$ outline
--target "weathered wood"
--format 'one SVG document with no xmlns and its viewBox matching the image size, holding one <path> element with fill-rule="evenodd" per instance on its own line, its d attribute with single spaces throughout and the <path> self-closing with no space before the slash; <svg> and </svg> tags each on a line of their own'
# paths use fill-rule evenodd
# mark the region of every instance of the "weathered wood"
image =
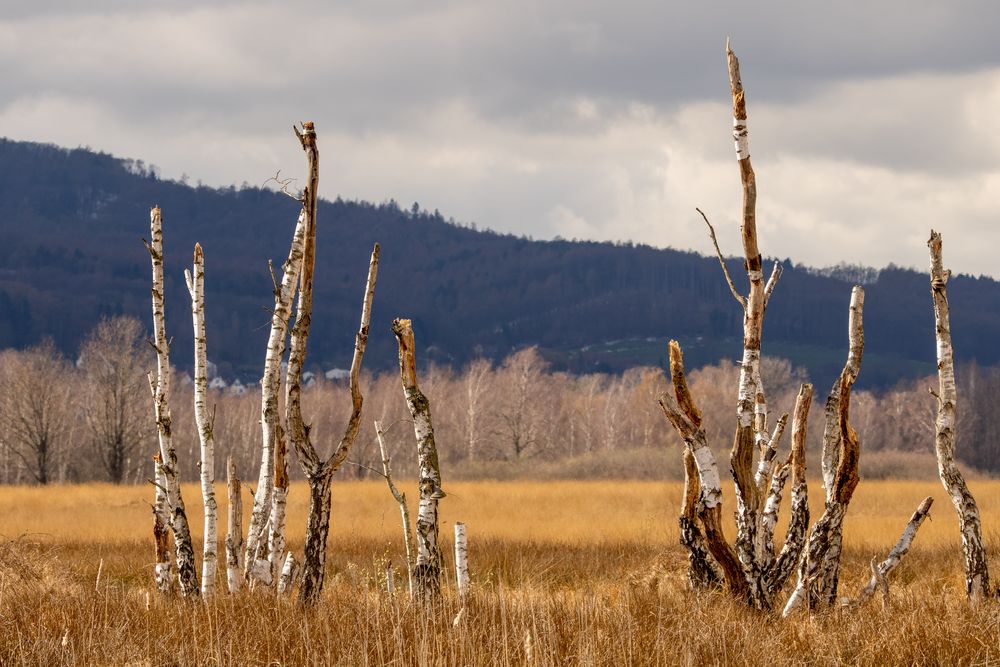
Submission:
<svg viewBox="0 0 1000 667">
<path fill-rule="evenodd" d="M 417 554 L 414 571 L 416 597 L 423 602 L 430 602 L 440 594 L 441 555 L 438 544 L 438 501 L 445 495 L 442 489 L 439 463 L 433 428 L 429 401 L 418 386 L 415 357 L 415 344 L 411 321 L 406 319 L 395 319 L 392 323 L 392 330 L 398 342 L 400 372 L 405 400 L 413 421 L 417 447 L 419 478 L 419 501 L 416 529 Z"/>
<path fill-rule="evenodd" d="M 383 474 L 391 494 L 399 506 L 400 510 L 407 568 L 408 590 L 411 599 L 414 594 L 414 570 L 416 562 L 414 538 L 405 494 L 396 487 L 392 479 L 391 468 L 391 460 L 384 439 L 384 432 L 380 423 L 375 419 L 374 426 L 382 460 Z"/>
<path fill-rule="evenodd" d="M 693 590 L 718 587 L 723 583 L 723 577 L 718 566 L 707 547 L 698 519 L 698 509 L 700 498 L 700 486 L 697 464 L 690 449 L 685 446 L 683 456 L 685 468 L 685 480 L 683 500 L 679 522 L 679 531 L 680 543 L 687 549 L 689 562 L 688 573 L 688 582 Z"/>
<path fill-rule="evenodd" d="M 204 533 L 201 593 L 206 597 L 214 595 L 216 587 L 217 555 L 217 506 L 214 487 L 215 475 L 213 421 L 209 417 L 207 402 L 207 347 L 205 325 L 204 282 L 204 255 L 200 244 L 196 243 L 194 250 L 192 271 L 185 270 L 185 277 L 191 299 L 194 345 L 194 409 L 200 444 L 200 476 L 204 513 Z"/>
<path fill-rule="evenodd" d="M 900 538 L 883 562 L 877 565 L 873 564 L 873 574 L 867 585 L 863 588 L 857 599 L 852 602 L 857 605 L 863 604 L 881 586 L 884 595 L 888 595 L 888 576 L 899 564 L 903 558 L 908 552 L 923 520 L 929 515 L 929 511 L 933 501 L 933 497 L 926 497 L 915 511 L 903 531 Z"/>
<path fill-rule="evenodd" d="M 954 357 L 950 329 L 950 315 L 946 286 L 952 272 L 943 267 L 941 234 L 932 230 L 929 242 L 931 291 L 934 309 L 938 375 L 937 412 L 935 423 L 935 448 L 940 479 L 957 512 L 962 542 L 967 594 L 971 601 L 992 597 L 987 556 L 983 545 L 981 522 L 977 503 L 970 491 L 955 459 L 957 393 L 954 369 Z"/>
<path fill-rule="evenodd" d="M 280 572 L 280 576 L 277 587 L 277 593 L 279 596 L 290 595 L 293 589 L 295 581 L 297 577 L 299 568 L 293 553 L 288 551 Z"/>
<path fill-rule="evenodd" d="M 228 589 L 230 593 L 236 593 L 242 588 L 243 578 L 243 554 L 242 505 L 241 482 L 237 475 L 232 457 L 230 456 L 227 461 L 228 510 L 227 514 L 228 524 L 226 543 L 226 556 Z"/>
<path fill-rule="evenodd" d="M 151 239 L 147 247 L 151 257 L 152 271 L 152 305 L 154 336 L 153 345 L 157 354 L 157 371 L 155 377 L 150 373 L 148 377 L 154 406 L 154 416 L 157 428 L 159 444 L 160 466 L 169 514 L 169 524 L 173 533 L 179 585 L 182 596 L 198 596 L 199 588 L 193 546 L 177 471 L 177 458 L 172 439 L 172 423 L 169 403 L 170 383 L 169 342 L 166 335 L 164 300 L 163 243 L 161 209 L 153 206 L 150 213 Z"/>
<path fill-rule="evenodd" d="M 825 414 L 826 419 L 825 434 L 832 433 L 833 427 L 829 420 L 836 420 L 840 442 L 836 466 L 827 490 L 828 499 L 823 514 L 810 531 L 804 553 L 799 562 L 797 584 L 784 609 L 783 616 L 788 616 L 805 603 L 808 608 L 828 606 L 836 601 L 842 541 L 842 526 L 848 505 L 859 480 L 858 473 L 860 442 L 849 422 L 849 411 L 851 391 L 860 369 L 864 346 L 863 321 L 864 289 L 856 285 L 852 291 L 848 329 L 849 339 L 849 352 L 845 366 L 832 392 L 838 397 L 828 399 Z M 831 441 L 825 438 L 824 447 Z"/>
<path fill-rule="evenodd" d="M 276 433 L 275 462 L 271 512 L 269 524 L 268 553 L 270 576 L 270 581 L 277 581 L 282 567 L 282 556 L 285 552 L 286 540 L 286 511 L 289 483 L 288 468 L 286 459 L 287 447 L 283 432 L 279 425 Z"/>
</svg>

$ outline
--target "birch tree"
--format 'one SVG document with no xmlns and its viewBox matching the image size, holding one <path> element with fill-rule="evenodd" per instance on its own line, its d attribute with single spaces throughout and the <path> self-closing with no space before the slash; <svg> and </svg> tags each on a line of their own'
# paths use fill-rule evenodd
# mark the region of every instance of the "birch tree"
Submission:
<svg viewBox="0 0 1000 667">
<path fill-rule="evenodd" d="M 227 477 L 228 499 L 226 550 L 227 580 L 229 592 L 236 593 L 242 588 L 243 578 L 243 558 L 242 505 L 241 482 L 237 475 L 233 458 L 229 457 L 227 461 Z"/>
<path fill-rule="evenodd" d="M 391 326 L 398 343 L 400 372 L 405 400 L 413 422 L 417 446 L 419 474 L 419 500 L 416 527 L 417 554 L 414 569 L 415 594 L 423 602 L 430 602 L 440 595 L 441 554 L 438 544 L 438 501 L 446 495 L 441 486 L 441 477 L 429 401 L 418 386 L 415 357 L 415 344 L 411 321 L 407 319 L 395 319 Z"/>
<path fill-rule="evenodd" d="M 397 488 L 392 478 L 391 467 L 391 460 L 384 439 L 384 432 L 380 423 L 376 419 L 374 426 L 382 461 L 383 474 L 390 492 L 400 509 L 403 538 L 407 568 L 408 586 L 408 591 L 411 598 L 414 596 L 415 546 L 407 501 L 404 493 Z"/>
<path fill-rule="evenodd" d="M 988 562 L 982 539 L 981 521 L 978 507 L 955 460 L 957 390 L 955 380 L 953 351 L 950 328 L 950 315 L 946 286 L 952 272 L 943 267 L 941 234 L 932 230 L 929 242 L 931 291 L 934 309 L 938 374 L 937 411 L 935 426 L 935 448 L 940 479 L 957 512 L 962 542 L 967 594 L 972 602 L 994 596 L 990 588 Z"/>
<path fill-rule="evenodd" d="M 151 257 L 152 271 L 152 304 L 154 339 L 152 343 L 157 355 L 157 371 L 155 376 L 150 372 L 148 379 L 153 400 L 154 414 L 159 440 L 160 467 L 174 541 L 177 568 L 181 594 L 185 596 L 197 596 L 199 591 L 193 546 L 177 471 L 177 458 L 172 439 L 172 423 L 169 402 L 170 379 L 169 344 L 166 334 L 164 306 L 163 245 L 161 209 L 154 206 L 151 210 L 151 241 L 145 245 Z"/>
<path fill-rule="evenodd" d="M 217 556 L 217 504 L 215 496 L 214 419 L 210 419 L 207 404 L 207 348 L 205 324 L 204 285 L 204 256 L 200 244 L 195 243 L 192 272 L 185 270 L 185 277 L 191 300 L 194 346 L 194 409 L 200 444 L 200 477 L 204 511 L 204 533 L 201 594 L 206 597 L 214 595 L 216 586 Z"/>
<path fill-rule="evenodd" d="M 310 498 L 299 598 L 301 604 L 310 605 L 318 601 L 323 585 L 330 511 L 332 477 L 346 459 L 356 439 L 360 428 L 363 400 L 360 385 L 360 371 L 367 342 L 380 250 L 377 243 L 372 252 L 363 300 L 360 326 L 355 338 L 354 352 L 349 377 L 352 410 L 338 448 L 327 458 L 321 458 L 311 440 L 311 430 L 304 422 L 301 403 L 301 382 L 311 324 L 316 235 L 316 212 L 319 172 L 319 155 L 313 122 L 303 123 L 302 132 L 295 130 L 307 158 L 308 178 L 302 197 L 302 211 L 299 216 L 306 228 L 295 324 L 292 330 L 286 384 L 286 414 L 287 434 L 296 451 L 298 462 L 309 484 Z"/>
</svg>

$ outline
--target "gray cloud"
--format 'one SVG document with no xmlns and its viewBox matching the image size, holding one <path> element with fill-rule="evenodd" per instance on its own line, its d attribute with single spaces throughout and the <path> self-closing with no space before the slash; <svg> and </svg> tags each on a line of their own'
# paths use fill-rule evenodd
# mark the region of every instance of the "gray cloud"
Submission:
<svg viewBox="0 0 1000 667">
<path fill-rule="evenodd" d="M 420 203 L 465 221 L 542 238 L 554 236 L 632 240 L 708 251 L 703 231 L 691 213 L 695 204 L 709 208 L 723 225 L 735 225 L 739 191 L 732 151 L 722 40 L 729 33 L 742 60 L 750 107 L 751 144 L 761 186 L 762 241 L 767 252 L 817 264 L 856 261 L 922 265 L 926 232 L 932 224 L 955 236 L 951 254 L 956 269 L 1000 275 L 988 250 L 1000 241 L 993 222 L 1000 195 L 1000 139 L 995 138 L 993 114 L 1000 101 L 1000 54 L 992 34 L 1000 7 L 987 1 L 921 6 L 899 0 L 852 3 L 701 3 L 625 1 L 487 2 L 217 2 L 169 1 L 150 6 L 118 0 L 85 3 L 52 1 L 4 6 L 0 26 L 0 58 L 5 74 L 0 96 L 0 127 L 7 136 L 103 149 L 155 163 L 171 178 L 184 173 L 211 184 L 261 182 L 279 168 L 294 173 L 302 160 L 288 129 L 293 120 L 315 119 L 324 144 L 324 194 Z"/>
</svg>

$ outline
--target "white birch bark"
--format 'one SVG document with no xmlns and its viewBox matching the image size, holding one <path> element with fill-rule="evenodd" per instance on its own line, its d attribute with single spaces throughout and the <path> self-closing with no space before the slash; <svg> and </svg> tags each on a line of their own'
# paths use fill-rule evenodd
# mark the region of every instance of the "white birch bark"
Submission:
<svg viewBox="0 0 1000 667">
<path fill-rule="evenodd" d="M 242 588 L 243 578 L 243 556 L 242 507 L 241 480 L 236 476 L 235 465 L 231 456 L 227 462 L 228 510 L 228 526 L 226 542 L 226 556 L 228 589 L 230 593 L 236 593 Z"/>
<path fill-rule="evenodd" d="M 414 577 L 417 596 L 422 602 L 428 602 L 440 595 L 441 556 L 438 544 L 438 501 L 445 495 L 442 489 L 440 471 L 429 402 L 418 386 L 415 359 L 414 338 L 411 320 L 395 319 L 391 325 L 398 342 L 400 371 L 405 400 L 412 418 L 417 445 L 420 496 L 416 526 L 417 555 L 414 571 Z"/>
<path fill-rule="evenodd" d="M 974 602 L 991 596 L 987 555 L 983 546 L 981 522 L 977 503 L 970 491 L 955 459 L 957 393 L 954 370 L 954 356 L 950 331 L 950 317 L 946 286 L 952 272 L 943 267 L 941 234 L 932 231 L 929 241 L 931 290 L 934 308 L 938 373 L 937 410 L 935 425 L 935 447 L 940 479 L 956 510 L 961 535 L 968 597 Z"/>
<path fill-rule="evenodd" d="M 298 565 L 292 552 L 290 550 L 286 556 L 280 574 L 277 587 L 277 592 L 279 596 L 290 595 L 293 589 L 298 570 Z"/>
<path fill-rule="evenodd" d="M 272 495 L 272 504 L 269 525 L 268 553 L 269 567 L 269 581 L 277 580 L 282 564 L 282 556 L 285 552 L 286 542 L 286 512 L 289 481 L 286 457 L 287 449 L 284 436 L 279 425 L 276 436 L 277 440 L 275 455 L 274 484 Z"/>
<path fill-rule="evenodd" d="M 464 523 L 457 521 L 454 525 L 454 532 L 455 536 L 454 543 L 455 557 L 456 579 L 459 597 L 464 600 L 468 592 L 469 588 L 468 547 L 467 540 L 466 527 Z"/>
<path fill-rule="evenodd" d="M 177 458 L 172 439 L 172 424 L 169 403 L 170 376 L 169 347 L 165 325 L 163 261 L 163 243 L 161 209 L 153 206 L 150 213 L 151 225 L 151 240 L 147 247 L 151 257 L 152 271 L 152 305 L 154 336 L 153 345 L 157 354 L 157 376 L 148 375 L 154 406 L 154 415 L 157 427 L 162 471 L 167 504 L 170 512 L 170 525 L 173 533 L 180 591 L 183 596 L 194 596 L 199 594 L 198 577 L 195 566 L 194 550 L 177 472 Z"/>
<path fill-rule="evenodd" d="M 215 594 L 217 562 L 217 506 L 214 487 L 215 473 L 213 424 L 208 414 L 207 397 L 207 346 L 205 326 L 204 283 L 204 256 L 200 244 L 195 244 L 192 272 L 185 271 L 185 276 L 191 299 L 194 342 L 194 410 L 200 442 L 200 478 L 204 509 L 204 535 L 202 573 L 202 595 L 208 597 Z"/>
<path fill-rule="evenodd" d="M 157 588 L 160 592 L 166 594 L 171 593 L 173 589 L 174 577 L 173 567 L 169 547 L 169 524 L 170 518 L 167 503 L 165 481 L 160 460 L 160 454 L 153 456 L 154 464 L 155 501 L 153 506 L 154 528 L 154 538 L 156 559 L 154 569 L 154 577 Z"/>
<path fill-rule="evenodd" d="M 405 493 L 399 491 L 392 480 L 391 467 L 391 461 L 384 440 L 384 432 L 379 422 L 375 420 L 374 425 L 382 459 L 383 473 L 392 496 L 399 506 L 400 510 L 402 528 L 407 568 L 408 590 L 411 599 L 414 593 L 415 547 L 411 523 Z"/>
<path fill-rule="evenodd" d="M 280 424 L 279 401 L 281 362 L 285 351 L 288 322 L 291 314 L 292 302 L 302 265 L 307 222 L 304 210 L 299 216 L 294 230 L 288 257 L 284 263 L 282 279 L 274 294 L 275 300 L 262 380 L 261 416 L 262 438 L 262 455 L 257 487 L 246 540 L 245 565 L 247 569 L 244 577 L 249 578 L 256 563 L 271 509 L 274 459 L 273 454 L 276 430 Z"/>
</svg>

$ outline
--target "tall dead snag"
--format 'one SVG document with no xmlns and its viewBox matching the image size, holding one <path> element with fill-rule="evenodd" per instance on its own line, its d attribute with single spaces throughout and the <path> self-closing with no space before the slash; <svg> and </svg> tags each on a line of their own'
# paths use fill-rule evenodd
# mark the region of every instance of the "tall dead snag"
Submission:
<svg viewBox="0 0 1000 667">
<path fill-rule="evenodd" d="M 721 577 L 730 593 L 757 608 L 769 609 L 792 571 L 801 550 L 808 518 L 805 482 L 805 443 L 806 423 L 812 391 L 810 385 L 803 385 L 796 403 L 792 452 L 788 463 L 773 474 L 775 479 L 787 479 L 789 470 L 794 473 L 792 515 L 786 541 L 778 558 L 756 562 L 750 567 L 745 566 L 725 537 L 722 527 L 722 493 L 718 469 L 701 424 L 701 416 L 687 388 L 681 350 L 677 341 L 670 341 L 670 369 L 674 394 L 666 393 L 660 397 L 660 404 L 667 418 L 685 441 L 685 460 L 689 482 L 686 486 L 681 525 L 694 537 L 682 538 L 689 551 L 689 579 L 698 587 L 711 583 L 713 574 Z M 707 558 L 697 547 L 703 539 L 711 558 Z M 697 516 L 704 531 L 703 537 L 691 508 L 697 508 Z M 696 497 L 693 492 L 696 487 L 701 491 Z M 772 481 L 771 488 L 779 485 Z M 697 487 L 693 481 L 696 474 Z"/>
<path fill-rule="evenodd" d="M 202 574 L 202 595 L 206 597 L 215 594 L 217 561 L 217 506 L 214 487 L 215 477 L 213 422 L 209 417 L 207 402 L 207 362 L 204 302 L 204 257 L 201 245 L 196 243 L 193 258 L 193 268 L 191 272 L 185 270 L 185 276 L 192 303 L 192 317 L 194 333 L 194 408 L 200 443 L 200 473 L 204 512 L 204 536 Z"/>
<path fill-rule="evenodd" d="M 407 567 L 408 583 L 408 589 L 411 599 L 414 594 L 414 584 L 413 575 L 415 564 L 415 548 L 413 535 L 405 493 L 399 491 L 392 480 L 391 471 L 391 461 L 384 440 L 384 432 L 379 422 L 375 419 L 374 424 L 376 435 L 380 450 L 384 476 L 391 494 L 399 506 L 400 510 Z"/>
<path fill-rule="evenodd" d="M 858 473 L 860 442 L 849 421 L 850 394 L 859 372 L 864 349 L 863 318 L 864 292 L 860 286 L 854 286 L 852 293 L 849 320 L 849 352 L 847 361 L 827 403 L 825 433 L 830 433 L 833 427 L 831 420 L 835 420 L 839 434 L 839 448 L 835 457 L 824 452 L 824 478 L 832 480 L 827 488 L 827 501 L 823 515 L 812 527 L 803 557 L 799 563 L 798 582 L 784 609 L 783 615 L 787 616 L 806 601 L 810 608 L 831 605 L 836 598 L 842 539 L 842 527 L 847 508 L 859 481 Z M 828 469 L 831 460 L 836 468 Z M 829 407 L 836 404 L 836 413 Z M 824 445 L 828 445 L 833 439 L 827 439 Z"/>
<path fill-rule="evenodd" d="M 236 593 L 241 589 L 243 580 L 243 555 L 242 508 L 241 481 L 236 475 L 235 464 L 230 456 L 227 461 L 228 513 L 228 527 L 226 541 L 226 556 L 228 589 L 230 593 Z"/>
<path fill-rule="evenodd" d="M 307 223 L 304 207 L 296 223 L 288 256 L 283 266 L 283 273 L 280 285 L 275 281 L 274 296 L 275 300 L 261 386 L 262 390 L 261 402 L 262 452 L 260 468 L 252 512 L 248 528 L 244 561 L 244 576 L 248 581 L 254 571 L 264 543 L 264 537 L 272 507 L 273 474 L 274 470 L 274 451 L 277 430 L 280 425 L 279 402 L 281 364 L 286 346 L 286 335 L 295 291 L 302 265 Z"/>
<path fill-rule="evenodd" d="M 950 331 L 949 310 L 946 286 L 952 272 L 943 268 L 941 234 L 932 230 L 929 242 L 931 291 L 934 309 L 939 387 L 937 393 L 937 413 L 935 425 L 935 446 L 940 479 L 958 514 L 965 568 L 967 596 L 973 601 L 991 596 L 987 556 L 983 547 L 981 523 L 978 507 L 955 460 L 957 390 L 955 380 L 953 351 Z"/>
<path fill-rule="evenodd" d="M 153 345 L 157 354 L 157 372 L 155 378 L 151 372 L 148 378 L 154 405 L 154 415 L 158 431 L 161 479 L 169 512 L 169 522 L 174 538 L 177 569 L 181 595 L 194 596 L 199 593 L 193 546 L 177 471 L 177 459 L 172 440 L 172 428 L 169 401 L 170 378 L 169 343 L 166 335 L 164 307 L 163 245 L 161 209 L 154 206 L 151 210 L 151 241 L 145 245 L 151 256 L 152 270 L 152 305 L 154 336 Z"/>
<path fill-rule="evenodd" d="M 268 574 L 265 582 L 270 584 L 278 579 L 283 564 L 286 542 L 286 513 L 289 482 L 287 459 L 287 447 L 283 432 L 279 425 L 277 433 L 277 441 L 275 451 L 274 487 L 272 493 L 272 504 L 269 525 L 268 554 Z"/>
<path fill-rule="evenodd" d="M 429 401 L 418 386 L 415 357 L 415 344 L 411 321 L 407 319 L 395 319 L 391 326 L 398 343 L 400 371 L 405 400 L 413 421 L 417 445 L 420 496 L 416 526 L 417 554 L 414 570 L 416 596 L 423 602 L 430 602 L 440 594 L 441 555 L 438 544 L 438 501 L 445 496 L 441 486 L 441 478 L 431 416 Z"/>
<path fill-rule="evenodd" d="M 306 231 L 295 323 L 291 335 L 286 392 L 286 414 L 287 434 L 296 451 L 298 462 L 309 484 L 310 501 L 298 602 L 308 606 L 318 601 L 323 586 L 327 538 L 329 527 L 332 477 L 346 458 L 359 432 L 363 400 L 360 387 L 360 370 L 367 341 L 380 252 L 378 244 L 373 247 L 362 305 L 361 320 L 355 343 L 349 379 L 352 409 L 344 434 L 337 448 L 329 458 L 321 458 L 312 443 L 310 429 L 304 422 L 301 405 L 301 380 L 311 323 L 316 234 L 316 208 L 319 171 L 319 156 L 314 125 L 306 121 L 301 132 L 295 131 L 307 156 L 308 170 L 307 185 L 303 193 L 301 218 L 306 221 Z"/>
</svg>

